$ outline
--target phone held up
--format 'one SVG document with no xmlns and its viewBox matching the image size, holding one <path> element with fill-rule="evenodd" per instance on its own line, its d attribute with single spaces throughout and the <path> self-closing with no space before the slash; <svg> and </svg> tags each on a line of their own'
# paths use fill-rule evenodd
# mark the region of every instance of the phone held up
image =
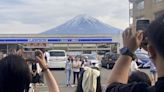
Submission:
<svg viewBox="0 0 164 92">
<path fill-rule="evenodd" d="M 148 28 L 150 24 L 150 20 L 144 19 L 146 20 L 137 20 L 136 25 L 136 30 L 138 31 L 142 31 L 143 33 L 143 39 L 141 44 L 140 49 L 142 48 L 146 49 L 147 47 L 147 42 L 148 44 L 147 40 L 147 36 L 146 31 Z"/>
<path fill-rule="evenodd" d="M 145 32 L 150 24 L 150 21 L 148 20 L 137 20 L 136 27 L 137 32 L 138 31 L 142 31 Z"/>
</svg>

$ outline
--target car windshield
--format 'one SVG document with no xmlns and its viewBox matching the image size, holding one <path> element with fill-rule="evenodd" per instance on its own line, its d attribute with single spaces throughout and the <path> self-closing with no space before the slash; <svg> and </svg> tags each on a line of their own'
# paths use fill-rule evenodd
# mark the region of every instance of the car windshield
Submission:
<svg viewBox="0 0 164 92">
<path fill-rule="evenodd" d="M 56 51 L 54 52 L 50 52 L 50 56 L 58 56 L 56 57 L 61 56 L 65 56 L 65 53 L 64 52 Z"/>
<path fill-rule="evenodd" d="M 148 59 L 150 57 L 146 54 L 142 53 L 138 53 L 136 54 L 137 58 L 142 59 Z"/>
<path fill-rule="evenodd" d="M 88 60 L 95 60 L 97 58 L 91 55 L 84 55 L 84 57 L 88 57 Z"/>
</svg>

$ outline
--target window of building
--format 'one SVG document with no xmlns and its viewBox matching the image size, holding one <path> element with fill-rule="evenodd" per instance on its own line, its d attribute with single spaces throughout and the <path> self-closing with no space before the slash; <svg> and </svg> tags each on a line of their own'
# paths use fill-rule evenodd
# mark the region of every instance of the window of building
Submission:
<svg viewBox="0 0 164 92">
<path fill-rule="evenodd" d="M 144 9 L 144 1 L 142 1 L 137 4 L 137 9 Z"/>
<path fill-rule="evenodd" d="M 140 16 L 135 19 L 138 20 L 147 19 L 143 16 Z"/>
<path fill-rule="evenodd" d="M 85 50 L 84 49 L 83 54 L 91 54 L 93 52 L 90 50 Z"/>
<path fill-rule="evenodd" d="M 143 16 L 138 16 L 137 18 L 136 16 L 135 22 L 136 24 L 137 20 L 141 20 L 148 19 Z"/>
<path fill-rule="evenodd" d="M 158 11 L 160 12 L 155 13 L 155 18 L 157 18 L 163 14 L 164 14 L 164 10 L 162 11 Z"/>
<path fill-rule="evenodd" d="M 158 3 L 164 0 L 152 0 L 155 2 L 153 3 Z"/>
</svg>

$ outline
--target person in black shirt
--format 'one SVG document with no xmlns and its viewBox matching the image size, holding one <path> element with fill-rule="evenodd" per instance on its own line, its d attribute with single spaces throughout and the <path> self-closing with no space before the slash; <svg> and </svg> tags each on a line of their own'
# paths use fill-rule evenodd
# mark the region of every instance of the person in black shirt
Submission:
<svg viewBox="0 0 164 92">
<path fill-rule="evenodd" d="M 138 83 L 141 82 L 139 83 L 143 82 L 141 83 L 145 82 L 144 83 L 149 85 L 147 86 L 151 86 L 151 81 L 149 75 L 144 72 L 143 72 L 139 70 L 135 70 L 137 71 L 133 71 L 130 75 L 128 79 L 128 83 L 132 83 L 136 82 Z"/>
<path fill-rule="evenodd" d="M 37 64 L 35 60 L 33 61 L 32 62 L 32 67 L 31 65 L 32 71 L 31 70 L 32 74 L 32 83 L 34 90 L 34 92 L 37 92 L 38 90 L 37 83 L 41 82 L 40 81 L 40 76 L 38 72 L 37 71 Z"/>
<path fill-rule="evenodd" d="M 33 60 L 32 67 L 32 83 L 34 83 L 35 84 L 40 82 L 40 76 L 38 72 L 37 71 L 37 62 L 36 64 Z"/>
<path fill-rule="evenodd" d="M 128 84 L 128 79 L 129 69 L 132 59 L 134 59 L 134 54 L 133 54 L 137 48 L 139 48 L 143 39 L 143 35 L 141 31 L 136 31 L 135 27 L 133 27 L 126 29 L 123 33 L 123 46 L 124 46 L 120 51 L 121 54 L 114 67 L 112 70 L 111 76 L 109 78 L 108 84 L 109 84 L 106 90 L 106 92 L 164 92 L 164 51 L 164 14 L 158 18 L 151 23 L 148 28 L 146 34 L 147 32 L 147 37 L 148 43 L 146 44 L 144 44 L 146 48 L 145 48 L 148 52 L 152 61 L 155 65 L 157 69 L 158 76 L 158 80 L 155 85 L 156 86 L 150 87 L 145 83 L 144 82 L 136 83 L 138 82 Z"/>
<path fill-rule="evenodd" d="M 7 57 L 1 59 L 0 62 L 0 92 L 27 92 L 28 88 L 29 90 L 29 86 L 31 79 L 30 70 L 27 64 L 23 58 L 17 55 L 12 55 L 13 54 L 6 56 Z"/>
</svg>

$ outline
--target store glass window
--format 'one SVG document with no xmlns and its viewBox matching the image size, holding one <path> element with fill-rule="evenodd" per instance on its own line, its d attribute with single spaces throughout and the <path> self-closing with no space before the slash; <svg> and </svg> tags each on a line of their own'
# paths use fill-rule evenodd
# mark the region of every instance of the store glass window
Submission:
<svg viewBox="0 0 164 92">
<path fill-rule="evenodd" d="M 142 1 L 137 4 L 137 9 L 144 9 L 144 1 Z"/>
<path fill-rule="evenodd" d="M 164 0 L 153 0 L 155 4 L 156 3 L 159 3 Z"/>
</svg>

